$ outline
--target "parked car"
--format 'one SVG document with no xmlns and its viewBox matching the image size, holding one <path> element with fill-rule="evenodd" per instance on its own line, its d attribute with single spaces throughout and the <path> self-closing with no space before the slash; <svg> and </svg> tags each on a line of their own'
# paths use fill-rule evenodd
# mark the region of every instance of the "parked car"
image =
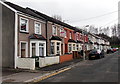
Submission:
<svg viewBox="0 0 120 84">
<path fill-rule="evenodd" d="M 90 51 L 89 55 L 89 59 L 99 59 L 104 57 L 104 50 L 100 51 L 102 50 L 96 49 L 94 49 Z"/>
<path fill-rule="evenodd" d="M 118 50 L 116 48 L 112 48 L 113 52 L 116 52 Z"/>
<path fill-rule="evenodd" d="M 114 52 L 112 48 L 108 48 L 110 49 L 107 49 L 107 54 L 111 53 L 115 53 Z"/>
</svg>

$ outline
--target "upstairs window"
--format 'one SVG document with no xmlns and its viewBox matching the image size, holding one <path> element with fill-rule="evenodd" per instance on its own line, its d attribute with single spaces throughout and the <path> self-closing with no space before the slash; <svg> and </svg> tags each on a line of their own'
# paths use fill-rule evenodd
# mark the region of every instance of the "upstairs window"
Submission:
<svg viewBox="0 0 120 84">
<path fill-rule="evenodd" d="M 20 31 L 23 32 L 28 32 L 28 19 L 24 18 L 21 17 L 20 20 Z"/>
<path fill-rule="evenodd" d="M 67 36 L 67 30 L 64 30 L 64 35 L 66 39 Z"/>
<path fill-rule="evenodd" d="M 58 27 L 54 26 L 52 28 L 52 33 L 53 35 L 57 35 L 57 28 Z"/>
<path fill-rule="evenodd" d="M 64 29 L 60 28 L 60 36 L 64 37 Z"/>
<path fill-rule="evenodd" d="M 41 34 L 41 24 L 39 22 L 35 22 L 35 34 Z"/>
</svg>

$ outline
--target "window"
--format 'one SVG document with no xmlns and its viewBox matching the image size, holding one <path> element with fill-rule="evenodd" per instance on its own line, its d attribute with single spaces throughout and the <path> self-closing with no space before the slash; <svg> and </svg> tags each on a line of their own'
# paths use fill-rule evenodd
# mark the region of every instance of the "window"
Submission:
<svg viewBox="0 0 120 84">
<path fill-rule="evenodd" d="M 64 36 L 67 37 L 67 30 L 64 30 Z"/>
<path fill-rule="evenodd" d="M 73 50 L 75 50 L 75 44 L 73 44 Z"/>
<path fill-rule="evenodd" d="M 68 46 L 69 52 L 72 52 L 72 44 L 69 44 Z"/>
<path fill-rule="evenodd" d="M 28 32 L 28 19 L 22 18 L 20 18 L 20 31 L 24 32 Z"/>
<path fill-rule="evenodd" d="M 76 48 L 78 51 L 79 49 L 79 45 L 77 43 Z"/>
<path fill-rule="evenodd" d="M 35 34 L 41 34 L 41 24 L 37 22 L 35 22 Z"/>
<path fill-rule="evenodd" d="M 27 43 L 25 42 L 21 42 L 20 45 L 20 56 L 22 57 L 26 57 L 27 55 Z"/>
<path fill-rule="evenodd" d="M 76 36 L 76 40 L 78 40 L 79 36 L 77 32 Z"/>
<path fill-rule="evenodd" d="M 57 29 L 54 25 L 52 29 L 53 33 L 52 31 L 53 35 L 57 35 Z"/>
<path fill-rule="evenodd" d="M 57 54 L 60 54 L 60 44 L 61 43 L 57 42 Z"/>
<path fill-rule="evenodd" d="M 61 27 L 60 30 L 60 36 L 64 37 L 64 31 Z"/>
<path fill-rule="evenodd" d="M 51 54 L 55 54 L 55 53 L 54 50 L 55 52 L 54 47 L 55 43 L 53 42 L 51 42 Z"/>
<path fill-rule="evenodd" d="M 43 43 L 39 43 L 39 56 L 44 56 L 44 44 Z"/>
<path fill-rule="evenodd" d="M 36 56 L 36 43 L 32 43 L 32 56 Z"/>
<path fill-rule="evenodd" d="M 70 32 L 70 39 L 72 39 L 72 32 Z"/>
</svg>

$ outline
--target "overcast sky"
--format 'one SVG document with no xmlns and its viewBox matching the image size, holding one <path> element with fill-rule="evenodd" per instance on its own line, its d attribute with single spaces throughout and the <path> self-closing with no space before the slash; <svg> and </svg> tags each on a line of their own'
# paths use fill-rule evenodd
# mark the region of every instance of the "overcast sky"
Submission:
<svg viewBox="0 0 120 84">
<path fill-rule="evenodd" d="M 78 26 L 80 27 L 86 25 L 91 25 L 106 27 L 104 26 L 114 25 L 112 24 L 117 23 L 118 19 L 117 21 L 118 16 L 118 12 L 116 12 L 118 9 L 118 1 L 120 1 L 120 0 L 6 0 L 9 1 L 24 7 L 29 7 L 39 11 L 50 16 L 54 15 L 54 14 L 62 16 L 62 19 L 66 21 L 65 22 L 70 24 L 74 26 Z M 100 16 L 101 17 L 96 17 L 96 16 Z M 104 16 L 101 16 L 102 15 Z M 95 18 L 92 18 L 93 17 Z"/>
</svg>

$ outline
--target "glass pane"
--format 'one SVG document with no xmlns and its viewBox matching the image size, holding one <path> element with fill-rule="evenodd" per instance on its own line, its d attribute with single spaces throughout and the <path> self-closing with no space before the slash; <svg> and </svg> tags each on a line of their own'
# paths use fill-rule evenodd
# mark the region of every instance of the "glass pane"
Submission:
<svg viewBox="0 0 120 84">
<path fill-rule="evenodd" d="M 25 57 L 26 55 L 26 43 L 21 43 L 21 57 Z"/>
<path fill-rule="evenodd" d="M 21 19 L 21 24 L 20 22 L 21 26 L 21 30 L 27 31 L 27 27 L 26 29 L 27 25 L 27 20 L 23 19 Z"/>
<path fill-rule="evenodd" d="M 33 43 L 32 44 L 32 56 L 36 56 L 36 49 L 35 45 L 37 44 Z"/>
<path fill-rule="evenodd" d="M 39 56 L 44 56 L 44 47 L 39 47 Z"/>
<path fill-rule="evenodd" d="M 52 41 L 51 46 L 51 54 L 54 54 L 54 43 Z"/>
</svg>

